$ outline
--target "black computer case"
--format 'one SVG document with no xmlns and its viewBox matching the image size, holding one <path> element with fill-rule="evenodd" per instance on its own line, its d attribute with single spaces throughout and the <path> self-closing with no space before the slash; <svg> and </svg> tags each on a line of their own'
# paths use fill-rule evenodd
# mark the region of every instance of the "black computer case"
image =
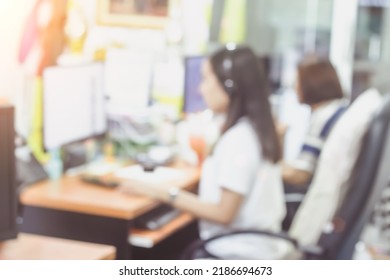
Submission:
<svg viewBox="0 0 390 280">
<path fill-rule="evenodd" d="M 16 218 L 17 212 L 17 198 L 15 182 L 15 140 L 14 117 L 14 110 L 12 106 L 4 105 L 0 105 L 0 241 L 16 238 L 17 232 Z"/>
</svg>

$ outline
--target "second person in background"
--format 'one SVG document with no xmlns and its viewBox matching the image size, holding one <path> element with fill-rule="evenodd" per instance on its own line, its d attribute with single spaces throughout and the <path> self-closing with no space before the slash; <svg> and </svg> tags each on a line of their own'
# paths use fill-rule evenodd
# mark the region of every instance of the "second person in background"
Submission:
<svg viewBox="0 0 390 280">
<path fill-rule="evenodd" d="M 300 103 L 309 105 L 312 112 L 310 122 L 309 129 L 297 160 L 290 164 L 283 164 L 283 179 L 286 184 L 300 188 L 303 192 L 309 184 L 314 174 L 317 162 L 328 135 L 336 122 L 347 108 L 348 102 L 345 100 L 340 82 L 336 72 L 330 61 L 326 60 L 314 55 L 306 56 L 299 64 L 297 72 L 296 89 L 298 97 Z"/>
</svg>

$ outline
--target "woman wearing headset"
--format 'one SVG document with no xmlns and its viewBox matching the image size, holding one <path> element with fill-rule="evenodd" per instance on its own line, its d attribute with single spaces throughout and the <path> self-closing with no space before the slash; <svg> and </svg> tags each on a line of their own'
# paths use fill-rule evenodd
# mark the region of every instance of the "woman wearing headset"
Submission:
<svg viewBox="0 0 390 280">
<path fill-rule="evenodd" d="M 200 219 L 200 237 L 204 239 L 236 229 L 262 229 L 278 231 L 285 214 L 283 191 L 280 170 L 277 164 L 282 156 L 268 98 L 269 91 L 265 75 L 254 53 L 250 48 L 229 45 L 225 48 L 218 51 L 205 61 L 202 68 L 202 81 L 200 90 L 208 107 L 217 115 L 223 115 L 225 120 L 220 137 L 211 154 L 205 161 L 203 165 L 199 192 L 199 196 L 173 187 L 166 189 L 142 183 L 129 183 L 120 188 L 125 192 L 145 195 L 170 204 L 175 207 L 191 213 Z M 225 238 L 210 245 L 207 250 L 218 257 L 231 259 L 270 258 L 275 250 L 271 243 L 244 236 Z"/>
</svg>

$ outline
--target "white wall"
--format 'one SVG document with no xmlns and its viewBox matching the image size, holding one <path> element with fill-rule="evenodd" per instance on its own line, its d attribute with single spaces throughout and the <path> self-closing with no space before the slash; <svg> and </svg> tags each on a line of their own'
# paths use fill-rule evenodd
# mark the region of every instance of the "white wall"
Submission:
<svg viewBox="0 0 390 280">
<path fill-rule="evenodd" d="M 292 1 L 284 0 L 250 0 L 250 4 L 255 10 L 248 11 L 251 18 L 249 22 L 255 26 L 251 26 L 248 34 L 251 45 L 255 45 L 257 50 L 261 53 L 268 54 L 277 52 L 282 53 L 296 45 L 298 39 L 297 34 L 297 30 L 303 30 L 308 24 L 308 17 L 314 19 L 314 25 L 319 29 L 330 30 L 332 25 L 333 2 L 338 0 L 318 0 L 318 11 L 314 16 L 308 12 L 309 3 L 314 0 L 296 0 Z"/>
<path fill-rule="evenodd" d="M 332 28 L 331 49 L 330 57 L 338 72 L 344 90 L 347 94 L 351 94 L 352 85 L 355 42 L 355 34 L 357 18 L 358 4 L 358 0 L 344 0 L 342 1 L 335 1 L 334 10 L 334 16 Z"/>
<path fill-rule="evenodd" d="M 332 14 L 333 0 L 318 0 L 318 11 L 316 15 L 308 14 L 311 12 L 308 11 L 309 5 L 308 1 L 313 1 L 311 0 L 297 0 L 293 1 L 277 0 L 273 0 L 270 9 L 270 23 L 278 30 L 277 45 L 277 49 L 281 51 L 296 44 L 297 36 L 296 30 L 308 27 L 308 18 L 314 18 L 315 22 L 314 23 L 318 29 L 330 30 L 332 23 Z"/>
</svg>

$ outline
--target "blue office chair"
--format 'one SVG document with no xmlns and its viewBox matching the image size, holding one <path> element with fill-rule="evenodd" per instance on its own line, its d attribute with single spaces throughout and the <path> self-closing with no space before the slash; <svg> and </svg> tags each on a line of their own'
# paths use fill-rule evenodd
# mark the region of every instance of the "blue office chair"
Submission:
<svg viewBox="0 0 390 280">
<path fill-rule="evenodd" d="M 352 259 L 355 248 L 364 227 L 368 222 L 373 211 L 375 205 L 379 200 L 383 190 L 389 184 L 390 152 L 390 97 L 388 96 L 381 109 L 372 121 L 364 137 L 359 155 L 348 182 L 347 192 L 340 200 L 340 205 L 326 231 L 322 233 L 316 246 L 301 246 L 298 241 L 291 237 L 285 232 L 277 233 L 255 230 L 247 230 L 237 231 L 226 234 L 215 236 L 207 240 L 198 240 L 189 246 L 182 255 L 182 259 L 192 259 L 204 256 L 218 259 L 217 257 L 209 254 L 204 254 L 206 245 L 215 240 L 229 236 L 244 234 L 252 234 L 271 237 L 278 239 L 282 239 L 292 244 L 296 251 L 301 252 L 304 259 Z"/>
</svg>

